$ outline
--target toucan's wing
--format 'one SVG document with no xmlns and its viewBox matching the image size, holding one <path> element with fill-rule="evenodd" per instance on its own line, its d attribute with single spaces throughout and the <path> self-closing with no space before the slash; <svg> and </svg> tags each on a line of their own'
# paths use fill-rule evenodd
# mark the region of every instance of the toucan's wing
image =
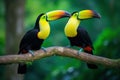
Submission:
<svg viewBox="0 0 120 80">
<path fill-rule="evenodd" d="M 84 46 L 84 47 L 89 46 L 91 46 L 93 48 L 91 39 L 87 31 L 83 28 L 79 26 L 77 30 L 78 34 L 76 35 L 80 38 L 79 39 Z"/>
<path fill-rule="evenodd" d="M 34 41 L 37 37 L 38 30 L 37 29 L 34 29 L 30 30 L 25 34 L 20 43 L 19 49 L 20 51 L 18 52 L 21 52 L 21 50 L 26 49 L 28 50 L 33 43 Z"/>
</svg>

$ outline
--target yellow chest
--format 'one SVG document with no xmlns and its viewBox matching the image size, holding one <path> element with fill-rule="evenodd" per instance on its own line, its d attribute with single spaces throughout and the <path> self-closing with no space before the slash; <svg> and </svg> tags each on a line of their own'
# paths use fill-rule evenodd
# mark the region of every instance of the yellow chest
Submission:
<svg viewBox="0 0 120 80">
<path fill-rule="evenodd" d="M 50 27 L 49 23 L 45 20 L 41 21 L 41 19 L 39 22 L 40 30 L 37 35 L 39 39 L 45 39 L 49 36 L 50 32 Z"/>
<path fill-rule="evenodd" d="M 75 37 L 77 34 L 77 29 L 80 23 L 80 20 L 77 20 L 76 18 L 73 18 L 69 19 L 69 20 L 65 27 L 64 31 L 66 36 L 69 37 Z"/>
</svg>

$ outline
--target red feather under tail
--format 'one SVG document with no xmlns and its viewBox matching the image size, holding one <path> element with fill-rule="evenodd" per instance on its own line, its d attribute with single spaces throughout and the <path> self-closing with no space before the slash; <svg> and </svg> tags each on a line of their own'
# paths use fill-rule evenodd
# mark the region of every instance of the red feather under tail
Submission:
<svg viewBox="0 0 120 80">
<path fill-rule="evenodd" d="M 88 46 L 84 48 L 84 52 L 88 53 L 93 55 L 93 52 L 91 47 L 89 46 Z M 87 63 L 88 68 L 93 69 L 97 69 L 99 67 L 97 65 L 89 63 Z"/>
</svg>

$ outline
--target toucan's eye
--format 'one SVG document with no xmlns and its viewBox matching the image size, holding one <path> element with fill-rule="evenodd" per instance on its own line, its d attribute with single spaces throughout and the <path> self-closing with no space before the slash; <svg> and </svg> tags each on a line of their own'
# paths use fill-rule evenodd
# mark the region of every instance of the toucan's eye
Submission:
<svg viewBox="0 0 120 80">
<path fill-rule="evenodd" d="M 45 18 L 47 18 L 45 14 L 43 18 L 47 19 Z"/>
<path fill-rule="evenodd" d="M 78 13 L 74 13 L 73 16 L 78 16 Z"/>
<path fill-rule="evenodd" d="M 46 19 L 44 20 L 48 21 L 47 16 L 48 15 L 44 15 L 40 18 L 42 19 Z"/>
<path fill-rule="evenodd" d="M 78 16 L 79 14 L 77 12 L 73 14 L 73 17 L 77 18 L 79 20 Z"/>
</svg>

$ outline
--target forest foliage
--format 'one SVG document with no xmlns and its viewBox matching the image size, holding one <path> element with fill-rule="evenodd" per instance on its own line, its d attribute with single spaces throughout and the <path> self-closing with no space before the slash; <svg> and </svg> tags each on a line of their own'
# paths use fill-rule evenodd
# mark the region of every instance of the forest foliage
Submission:
<svg viewBox="0 0 120 80">
<path fill-rule="evenodd" d="M 89 33 L 94 45 L 94 54 L 100 56 L 102 56 L 115 59 L 120 58 L 120 53 L 119 55 L 120 49 L 120 23 L 120 5 L 120 1 L 118 0 L 104 0 L 106 1 L 100 0 L 90 0 L 86 1 L 82 0 L 35 0 L 37 1 L 26 0 L 25 4 L 24 29 L 24 33 L 34 27 L 34 24 L 36 20 L 36 18 L 39 14 L 54 10 L 60 9 L 69 11 L 71 13 L 75 11 L 79 11 L 85 9 L 91 9 L 101 14 L 101 19 L 92 19 L 81 21 L 80 25 L 86 28 L 88 32 Z M 107 69 L 99 64 L 99 69 L 95 70 L 91 70 L 87 68 L 85 62 L 79 61 L 80 60 L 64 57 L 57 56 L 54 56 L 50 57 L 39 60 L 34 61 L 33 64 L 28 66 L 28 71 L 26 75 L 25 76 L 25 80 L 89 80 L 119 80 L 120 78 L 120 70 L 116 69 Z M 64 34 L 64 27 L 68 20 L 68 18 L 63 18 L 65 19 L 62 19 L 50 22 L 51 28 L 51 33 L 48 39 L 47 38 L 42 46 L 46 47 L 55 46 L 65 46 L 69 45 L 69 41 L 67 39 Z M 0 26 L 1 24 L 0 31 L 0 55 L 5 55 L 5 7 L 4 0 L 0 0 L 0 8 L 1 6 L 0 13 Z M 0 79 L 4 79 L 3 73 L 4 71 L 4 67 L 2 64 L 0 67 Z"/>
</svg>

